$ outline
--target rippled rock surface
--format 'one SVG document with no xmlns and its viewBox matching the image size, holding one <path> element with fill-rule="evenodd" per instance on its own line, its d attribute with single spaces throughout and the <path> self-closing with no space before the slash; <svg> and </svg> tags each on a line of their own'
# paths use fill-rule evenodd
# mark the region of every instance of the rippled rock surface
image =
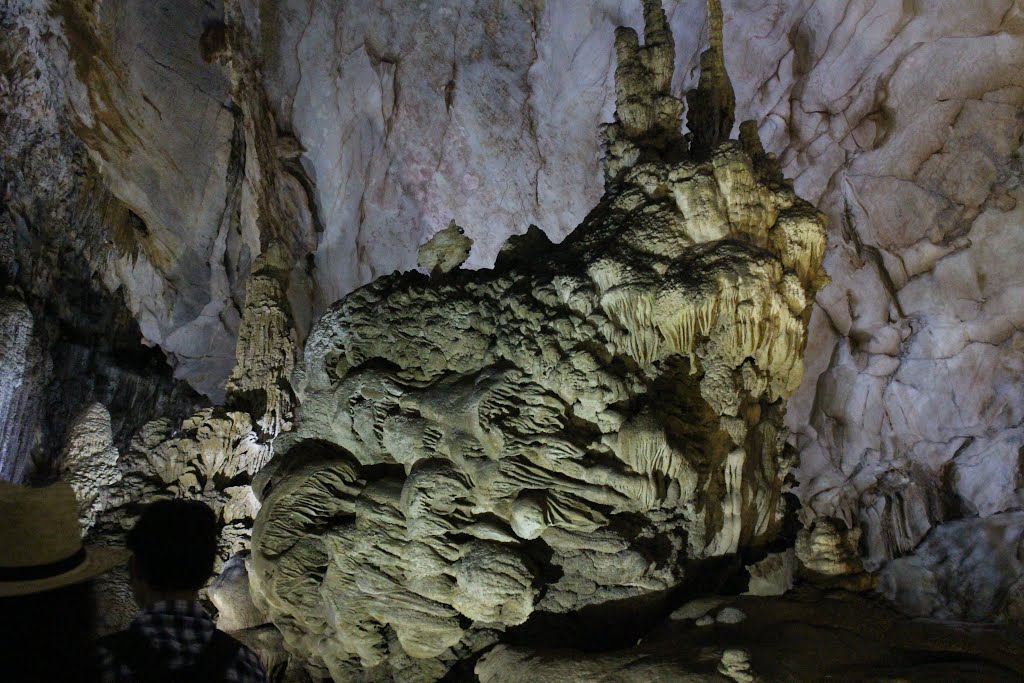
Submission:
<svg viewBox="0 0 1024 683">
<path fill-rule="evenodd" d="M 296 375 L 297 427 L 256 486 L 266 496 L 254 529 L 252 586 L 293 652 L 339 681 L 368 670 L 382 676 L 441 677 L 450 665 L 539 613 L 562 613 L 666 591 L 683 581 L 685 562 L 727 555 L 773 541 L 783 522 L 785 479 L 793 460 L 785 448 L 784 401 L 800 384 L 809 305 L 822 282 L 823 218 L 777 177 L 766 157 L 756 167 L 747 152 L 760 144 L 725 141 L 713 130 L 699 138 L 714 148 L 689 154 L 680 132 L 666 138 L 664 118 L 636 116 L 635 98 L 664 99 L 663 59 L 620 31 L 620 63 L 649 65 L 617 73 L 627 82 L 609 142 L 636 153 L 618 155 L 605 197 L 565 241 L 554 246 L 536 229 L 508 241 L 493 270 L 393 274 L 358 290 L 338 303 L 313 328 Z M 663 37 L 664 19 L 655 3 L 648 3 L 648 45 Z M 654 131 L 658 147 L 644 149 Z"/>
</svg>

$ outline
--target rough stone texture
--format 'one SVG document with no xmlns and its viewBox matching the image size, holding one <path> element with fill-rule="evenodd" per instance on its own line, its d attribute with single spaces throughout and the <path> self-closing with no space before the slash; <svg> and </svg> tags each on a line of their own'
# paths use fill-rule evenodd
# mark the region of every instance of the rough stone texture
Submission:
<svg viewBox="0 0 1024 683">
<path fill-rule="evenodd" d="M 735 120 L 735 96 L 732 84 L 726 71 L 723 37 L 723 20 L 721 0 L 708 0 L 708 29 L 709 47 L 700 56 L 700 80 L 697 87 L 687 94 L 687 118 L 692 138 L 691 149 L 703 154 L 711 150 L 718 144 L 731 137 Z"/>
<path fill-rule="evenodd" d="M 5 296 L 21 302 L 31 315 L 34 359 L 19 391 L 5 374 L 4 390 L 23 392 L 18 418 L 5 414 L 0 477 L 17 481 L 46 481 L 56 477 L 56 464 L 72 420 L 89 405 L 100 401 L 110 410 L 115 444 L 126 447 L 137 427 L 158 415 L 182 416 L 191 406 L 192 395 L 185 386 L 174 384 L 162 352 L 141 345 L 139 327 L 120 294 L 105 285 L 110 258 L 140 226 L 137 216 L 106 190 L 73 129 L 67 110 L 67 91 L 71 84 L 61 28 L 48 3 L 37 0 L 5 0 L 0 8 L 0 141 L 0 284 Z"/>
<path fill-rule="evenodd" d="M 289 658 L 285 649 L 280 631 L 270 625 L 235 631 L 231 633 L 232 637 L 240 641 L 255 652 L 259 657 L 270 680 L 285 683 L 311 683 L 311 679 L 300 669 L 290 666 Z"/>
<path fill-rule="evenodd" d="M 32 430 L 36 423 L 42 379 L 46 370 L 40 367 L 44 361 L 34 334 L 34 322 L 30 309 L 21 299 L 3 296 L 0 300 L 0 479 L 11 481 L 23 481 L 31 461 L 31 447 L 35 444 L 32 435 L 23 432 Z"/>
<path fill-rule="evenodd" d="M 291 263 L 290 255 L 278 242 L 256 258 L 252 274 L 247 283 L 246 300 L 236 351 L 236 363 L 227 384 L 228 402 L 248 408 L 255 418 L 255 427 L 264 442 L 269 443 L 281 433 L 291 428 L 294 400 L 290 380 L 295 364 L 296 340 L 286 292 L 286 282 Z"/>
<path fill-rule="evenodd" d="M 258 627 L 268 622 L 266 615 L 256 608 L 250 594 L 247 564 L 248 555 L 235 554 L 225 563 L 219 575 L 207 589 L 207 595 L 217 610 L 217 628 L 227 632 L 233 632 Z"/>
<path fill-rule="evenodd" d="M 97 597 L 97 636 L 101 637 L 125 629 L 138 614 L 140 607 L 135 600 L 127 567 L 118 567 L 96 578 L 94 585 L 94 593 Z"/>
<path fill-rule="evenodd" d="M 782 25 L 803 9 L 786 10 L 776 21 L 764 15 L 768 38 L 743 42 L 737 62 L 774 64 L 782 57 L 779 79 L 791 69 L 799 77 L 784 100 L 755 89 L 762 79 L 743 79 L 736 99 L 768 106 L 761 132 L 768 148 L 777 150 L 797 189 L 833 217 L 826 267 L 834 283 L 819 294 L 809 342 L 807 382 L 794 399 L 789 418 L 801 456 L 799 477 L 808 520 L 815 515 L 836 516 L 863 527 L 872 566 L 913 549 L 933 525 L 973 510 L 985 515 L 1019 505 L 1019 427 L 1024 407 L 1020 401 L 1019 268 L 1006 256 L 1020 250 L 1020 179 L 1023 18 L 1019 2 L 893 6 L 883 4 L 815 5 L 787 38 Z"/>
<path fill-rule="evenodd" d="M 116 197 L 128 205 L 141 222 L 138 229 L 123 236 L 127 252 L 113 256 L 104 273 L 111 287 L 123 286 L 126 303 L 138 321 L 144 338 L 162 348 L 178 365 L 178 377 L 187 377 L 200 390 L 222 396 L 225 369 L 230 368 L 240 312 L 234 298 L 259 247 L 252 237 L 241 235 L 230 200 L 237 151 L 232 148 L 235 120 L 229 105 L 229 77 L 223 68 L 203 62 L 198 43 L 204 24 L 221 16 L 217 8 L 198 0 L 183 2 L 92 2 L 88 0 L 61 0 L 52 6 L 68 44 L 67 56 L 74 74 L 67 93 L 76 134 L 86 145 L 91 159 Z"/>
<path fill-rule="evenodd" d="M 117 293 L 117 303 L 128 307 L 145 342 L 161 348 L 179 376 L 215 400 L 224 399 L 224 384 L 232 368 L 248 276 L 254 260 L 277 237 L 289 250 L 287 286 L 295 260 L 306 254 L 314 230 L 299 167 L 294 162 L 298 148 L 290 138 L 280 137 L 247 52 L 243 20 L 232 23 L 239 30 L 224 32 L 224 19 L 232 17 L 233 3 L 191 1 L 138 2 L 129 0 L 97 3 L 86 0 L 12 0 L 4 5 L 4 16 L 31 39 L 41 34 L 24 63 L 41 74 L 42 84 L 15 87 L 10 110 L 36 129 L 40 111 L 53 122 L 46 134 L 65 138 L 58 159 L 87 167 L 89 180 L 127 217 L 103 216 L 99 237 L 86 247 L 102 288 Z M 72 191 L 85 184 L 76 169 L 50 168 L 50 174 Z M 294 277 L 304 281 L 302 267 Z"/>
<path fill-rule="evenodd" d="M 825 576 L 835 576 L 863 572 L 863 567 L 859 556 L 858 547 L 860 536 L 859 528 L 849 529 L 842 520 L 836 520 L 828 518 L 820 518 L 808 529 L 801 529 L 797 537 L 795 548 L 797 558 L 804 569 Z"/>
<path fill-rule="evenodd" d="M 934 530 L 912 556 L 890 562 L 881 572 L 881 591 L 911 614 L 946 619 L 1024 623 L 1024 512 L 1015 511 L 950 522 Z"/>
<path fill-rule="evenodd" d="M 301 404 L 289 443 L 257 487 L 266 497 L 254 528 L 252 590 L 284 635 L 287 648 L 336 680 L 365 675 L 432 680 L 505 628 L 525 623 L 534 612 L 563 613 L 669 590 L 681 583 L 685 562 L 732 554 L 774 541 L 785 516 L 784 484 L 791 460 L 784 448 L 784 401 L 799 385 L 810 300 L 825 278 L 819 266 L 825 243 L 822 217 L 784 184 L 766 183 L 737 143 L 725 141 L 691 159 L 679 134 L 675 162 L 655 160 L 643 147 L 664 144 L 661 119 L 641 116 L 636 97 L 662 98 L 658 85 L 672 78 L 649 60 L 646 70 L 619 70 L 619 140 L 640 150 L 631 166 L 620 158 L 618 179 L 577 230 L 556 248 L 538 229 L 509 241 L 493 270 L 398 274 L 376 280 L 340 301 L 312 328 L 295 381 Z M 660 6 L 648 5 L 656 40 L 666 40 Z M 741 678 L 741 661 L 726 657 L 723 667 Z"/>
<path fill-rule="evenodd" d="M 296 261 L 287 285 L 300 337 L 327 304 L 378 275 L 414 265 L 417 247 L 454 217 L 475 243 L 469 266 L 490 265 L 506 237 L 535 223 L 556 241 L 575 226 L 603 192 L 595 128 L 611 118 L 616 26 L 641 26 L 640 2 L 451 3 L 387 4 L 363 0 L 338 5 L 302 0 L 267 3 L 58 2 L 6 0 L 0 6 L 0 98 L 4 210 L 0 212 L 0 270 L 32 310 L 44 363 L 52 362 L 35 423 L 6 427 L 21 436 L 0 477 L 31 474 L 30 452 L 53 459 L 75 414 L 97 400 L 109 407 L 116 444 L 124 448 L 139 425 L 165 411 L 184 415 L 161 361 L 166 352 L 180 375 L 218 398 L 234 362 L 232 351 L 250 264 L 272 234 L 257 218 L 279 214 L 270 206 L 309 204 L 274 229 L 288 233 Z M 802 458 L 797 478 L 806 520 L 829 515 L 862 527 L 867 566 L 873 569 L 914 549 L 934 526 L 970 513 L 988 516 L 1020 505 L 1021 394 L 1019 243 L 1023 11 L 1013 0 L 912 3 L 725 0 L 723 51 L 732 76 L 738 119 L 751 118 L 798 191 L 830 215 L 827 266 L 834 282 L 817 297 L 803 385 L 791 402 L 787 420 Z M 669 0 L 666 16 L 678 39 L 670 95 L 694 89 L 706 23 L 702 3 Z M 160 351 L 142 352 L 137 328 Z"/>
<path fill-rule="evenodd" d="M 228 627 L 242 629 L 266 623 L 248 597 L 248 581 L 244 562 L 239 565 L 237 554 L 249 550 L 252 524 L 261 506 L 250 485 L 253 475 L 265 464 L 273 449 L 253 428 L 252 417 L 247 413 L 207 408 L 177 424 L 166 418 L 145 423 L 122 453 L 110 444 L 109 415 L 102 406 L 96 404 L 83 413 L 73 426 L 64 450 L 61 476 L 75 487 L 89 542 L 124 546 L 124 533 L 132 527 L 145 504 L 168 498 L 184 498 L 203 501 L 212 508 L 222 526 L 211 592 L 202 591 L 203 598 L 225 605 L 224 624 Z M 106 574 L 97 593 L 102 633 L 123 629 L 138 610 L 132 598 L 127 572 Z"/>
<path fill-rule="evenodd" d="M 84 532 L 88 533 L 95 524 L 98 513 L 109 507 L 108 492 L 122 477 L 118 465 L 118 452 L 114 445 L 109 411 L 101 404 L 96 403 L 87 407 L 72 423 L 61 459 L 60 477 L 74 488 L 80 511 L 80 520 Z"/>
</svg>

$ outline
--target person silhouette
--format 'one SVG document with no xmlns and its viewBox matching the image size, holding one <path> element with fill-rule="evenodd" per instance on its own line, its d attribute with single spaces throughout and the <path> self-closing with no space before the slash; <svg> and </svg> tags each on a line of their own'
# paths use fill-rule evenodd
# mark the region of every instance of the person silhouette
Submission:
<svg viewBox="0 0 1024 683">
<path fill-rule="evenodd" d="M 75 494 L 71 486 L 63 482 L 40 488 L 33 488 L 0 481 L 0 660 L 4 662 L 3 680 L 15 683 L 84 682 L 98 681 L 98 670 L 94 657 L 96 611 L 92 579 L 128 560 L 128 554 L 124 549 L 83 545 Z"/>
<path fill-rule="evenodd" d="M 102 639 L 99 643 L 100 680 L 104 683 L 194 681 L 262 682 L 268 680 L 265 671 L 257 656 L 250 649 L 216 628 L 214 621 L 198 601 L 198 592 L 211 576 L 217 551 L 219 530 L 215 513 L 201 501 L 163 500 L 148 505 L 127 537 L 127 545 L 132 554 L 129 563 L 133 592 L 142 610 L 125 630 Z"/>
</svg>

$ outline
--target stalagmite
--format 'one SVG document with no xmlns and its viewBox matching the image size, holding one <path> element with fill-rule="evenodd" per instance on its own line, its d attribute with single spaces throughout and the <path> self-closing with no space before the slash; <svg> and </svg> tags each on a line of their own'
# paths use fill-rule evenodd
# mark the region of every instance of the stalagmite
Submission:
<svg viewBox="0 0 1024 683">
<path fill-rule="evenodd" d="M 870 571 L 900 608 L 920 617 L 1008 623 L 972 629 L 994 642 L 1024 620 L 1020 532 L 1024 527 L 1024 281 L 1020 276 L 1024 215 L 1024 24 L 1019 3 L 736 1 L 482 2 L 78 0 L 6 0 L 0 10 L 0 480 L 40 485 L 58 476 L 74 484 L 89 542 L 120 543 L 140 504 L 170 495 L 207 500 L 223 522 L 223 625 L 249 624 L 281 661 L 285 638 L 246 597 L 248 536 L 263 500 L 266 518 L 304 514 L 289 503 L 297 458 L 316 471 L 310 436 L 331 445 L 331 466 L 356 460 L 355 480 L 325 494 L 351 503 L 339 513 L 303 499 L 315 523 L 275 531 L 323 553 L 272 558 L 314 588 L 309 609 L 292 604 L 302 591 L 282 584 L 273 612 L 288 633 L 293 667 L 323 673 L 316 648 L 359 651 L 330 667 L 368 679 L 424 679 L 467 676 L 473 656 L 491 646 L 604 648 L 626 611 L 647 617 L 727 576 L 731 593 L 748 567 L 751 593 L 778 594 L 736 624 L 726 602 L 688 622 L 675 646 L 696 638 L 715 651 L 668 649 L 678 668 L 564 667 L 567 676 L 739 676 L 746 660 L 763 680 L 795 653 L 743 643 L 736 630 L 762 628 L 777 605 L 780 630 L 808 626 L 795 601 L 832 608 L 835 587 L 871 587 Z M 323 323 L 348 335 L 337 349 L 319 328 L 306 355 L 300 345 L 330 304 L 386 273 L 415 267 L 430 278 L 389 278 Z M 112 573 L 99 589 L 107 626 L 135 612 L 126 573 Z M 488 675 L 545 677 L 551 657 L 491 657 Z M 647 623 L 622 627 L 630 653 L 652 635 Z M 936 678 L 890 667 L 845 677 Z M 844 596 L 864 615 L 879 596 Z M 561 243 L 603 197 L 605 201 L 567 245 Z M 826 246 L 816 208 L 832 217 Z M 319 356 L 334 377 L 316 385 Z M 834 280 L 819 291 L 821 259 Z M 845 658 L 847 647 L 818 647 Z"/>
<path fill-rule="evenodd" d="M 96 403 L 86 407 L 76 418 L 72 424 L 61 460 L 61 478 L 73 486 L 80 509 L 80 519 L 84 533 L 88 532 L 96 523 L 98 514 L 109 506 L 108 498 L 112 487 L 121 479 L 121 473 L 118 467 L 118 453 L 114 445 L 109 411 L 101 404 Z"/>
<path fill-rule="evenodd" d="M 636 33 L 632 28 L 620 27 L 615 32 L 615 47 L 617 62 L 615 74 L 616 110 L 614 122 L 604 126 L 605 152 L 604 167 L 606 184 L 614 182 L 623 170 L 645 158 L 676 157 L 686 149 L 680 130 L 684 103 L 670 94 L 675 55 L 675 47 L 660 0 L 644 0 L 645 42 L 641 47 Z"/>
<path fill-rule="evenodd" d="M 645 1 L 646 45 L 631 30 L 618 31 L 617 117 L 607 129 L 609 192 L 568 239 L 555 247 L 535 230 L 509 241 L 492 270 L 475 272 L 423 262 L 438 278 L 410 272 L 383 277 L 342 299 L 313 327 L 295 373 L 296 391 L 302 397 L 294 427 L 254 487 L 264 500 L 254 528 L 251 585 L 254 598 L 284 632 L 285 647 L 313 673 L 344 681 L 372 669 L 382 677 L 435 680 L 453 663 L 494 642 L 499 631 L 522 624 L 537 614 L 561 614 L 668 590 L 683 581 L 685 563 L 765 546 L 776 537 L 785 515 L 784 480 L 793 460 L 784 447 L 784 401 L 799 385 L 810 300 L 824 281 L 822 216 L 751 159 L 724 124 L 732 95 L 711 96 L 729 83 L 721 64 L 720 11 L 703 91 L 718 118 L 700 138 L 710 146 L 700 156 L 689 157 L 680 131 L 682 104 L 669 94 L 674 47 L 659 3 Z M 742 656 L 724 653 L 716 669 L 738 681 L 747 675 Z"/>
<path fill-rule="evenodd" d="M 246 303 L 242 318 L 236 350 L 236 363 L 227 385 L 228 401 L 250 411 L 256 416 L 256 424 L 264 441 L 268 442 L 291 427 L 294 399 L 289 381 L 294 367 L 296 341 L 286 293 L 288 275 L 292 265 L 288 250 L 276 242 L 257 258 L 246 288 Z"/>
</svg>

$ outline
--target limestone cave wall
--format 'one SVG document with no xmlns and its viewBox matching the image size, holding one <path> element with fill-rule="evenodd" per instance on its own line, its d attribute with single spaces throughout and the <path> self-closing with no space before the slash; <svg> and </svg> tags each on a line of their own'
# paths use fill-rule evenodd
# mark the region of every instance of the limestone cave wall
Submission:
<svg viewBox="0 0 1024 683">
<path fill-rule="evenodd" d="M 106 406 L 122 453 L 143 423 L 160 416 L 182 419 L 199 393 L 230 408 L 258 403 L 263 426 L 239 426 L 237 440 L 255 443 L 278 433 L 291 398 L 278 382 L 250 387 L 231 369 L 259 354 L 262 327 L 245 323 L 247 288 L 296 329 L 272 333 L 301 344 L 330 305 L 363 284 L 417 264 L 417 248 L 454 219 L 473 241 L 466 268 L 490 268 L 507 238 L 535 225 L 556 243 L 579 224 L 604 193 L 599 126 L 613 120 L 616 26 L 643 27 L 641 3 L 621 0 L 522 2 L 388 2 L 3 0 L 0 6 L 0 177 L 3 183 L 0 241 L 4 298 L 0 304 L 0 477 L 16 479 L 51 471 L 75 417 L 98 401 Z M 723 0 L 724 55 L 735 93 L 736 121 L 751 119 L 796 192 L 828 216 L 824 267 L 832 282 L 818 291 L 810 317 L 802 383 L 790 400 L 785 422 L 800 460 L 794 471 L 803 523 L 840 518 L 862 533 L 858 550 L 870 570 L 881 570 L 882 589 L 918 614 L 977 619 L 1020 619 L 1022 595 L 1019 548 L 1024 436 L 1022 311 L 1024 75 L 1024 8 L 1015 0 L 900 2 L 781 0 Z M 696 88 L 709 29 L 704 2 L 665 0 L 666 17 L 675 37 L 673 95 Z M 290 356 L 264 365 L 278 379 L 290 373 Z"/>
</svg>

